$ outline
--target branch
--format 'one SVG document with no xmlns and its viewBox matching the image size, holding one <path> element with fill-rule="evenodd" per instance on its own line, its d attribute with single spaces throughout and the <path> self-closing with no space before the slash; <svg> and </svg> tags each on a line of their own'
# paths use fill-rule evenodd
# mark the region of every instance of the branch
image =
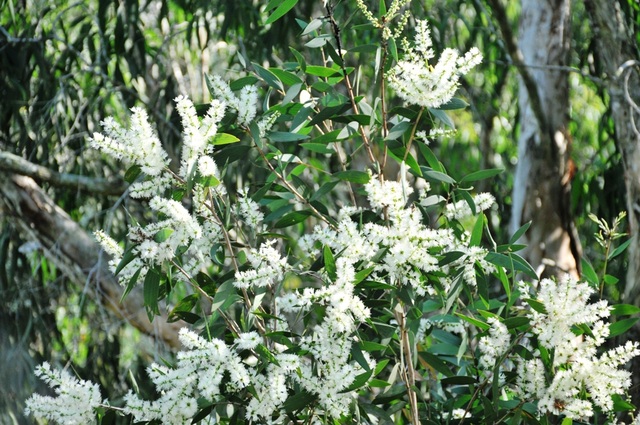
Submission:
<svg viewBox="0 0 640 425">
<path fill-rule="evenodd" d="M 43 166 L 35 164 L 9 152 L 4 151 L 0 151 L 0 170 L 19 174 L 30 177 L 39 181 L 46 181 L 56 186 L 69 187 L 96 194 L 97 193 L 108 195 L 120 195 L 128 188 L 124 181 L 118 179 L 110 180 L 90 177 L 74 174 L 60 173 Z"/>
<path fill-rule="evenodd" d="M 135 287 L 121 303 L 120 300 L 123 290 L 115 277 L 106 266 L 107 260 L 98 243 L 79 224 L 72 220 L 66 212 L 56 205 L 31 177 L 0 173 L 0 211 L 5 218 L 13 223 L 26 240 L 38 242 L 48 260 L 72 280 L 77 283 L 85 283 L 88 294 L 111 311 L 117 317 L 125 320 L 144 333 L 157 337 L 173 348 L 179 348 L 178 330 L 185 325 L 180 322 L 168 323 L 165 316 L 159 316 L 154 324 L 150 322 L 145 311 L 141 286 Z"/>
<path fill-rule="evenodd" d="M 505 9 L 499 0 L 486 0 L 490 6 L 494 16 L 498 23 L 506 51 L 515 67 L 517 68 L 520 75 L 529 95 L 532 110 L 538 122 L 540 129 L 548 130 L 546 114 L 545 114 L 535 81 L 528 71 L 528 67 L 524 62 L 522 53 L 517 45 L 508 20 Z"/>
</svg>

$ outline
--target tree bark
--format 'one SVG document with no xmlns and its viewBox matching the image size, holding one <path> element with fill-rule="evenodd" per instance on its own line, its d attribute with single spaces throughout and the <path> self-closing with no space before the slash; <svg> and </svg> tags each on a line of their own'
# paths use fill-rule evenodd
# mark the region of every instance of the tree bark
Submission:
<svg viewBox="0 0 640 425">
<path fill-rule="evenodd" d="M 635 44 L 635 37 L 632 30 L 625 25 L 627 21 L 617 1 L 605 0 L 585 0 L 585 5 L 589 15 L 597 45 L 597 54 L 605 73 L 604 79 L 609 97 L 612 118 L 615 126 L 616 138 L 622 157 L 627 198 L 627 213 L 631 242 L 628 249 L 628 267 L 623 297 L 626 302 L 638 305 L 640 300 L 640 136 L 638 118 L 640 118 L 640 93 L 638 89 L 640 85 L 640 55 Z"/>
<path fill-rule="evenodd" d="M 519 51 L 510 52 L 517 65 L 519 60 L 520 83 L 519 92 L 520 132 L 518 143 L 518 163 L 515 171 L 510 228 L 512 233 L 525 223 L 531 221 L 531 226 L 524 239 L 527 247 L 522 254 L 542 276 L 558 276 L 566 273 L 579 276 L 581 250 L 573 224 L 569 201 L 570 188 L 573 169 L 569 158 L 571 143 L 567 130 L 569 106 L 568 74 L 559 68 L 567 66 L 570 50 L 570 0 L 522 0 L 522 7 L 518 45 Z"/>
<path fill-rule="evenodd" d="M 152 324 L 146 315 L 141 291 L 135 289 L 120 303 L 120 299 L 124 289 L 119 285 L 116 278 L 107 268 L 107 258 L 96 241 L 62 209 L 58 207 L 30 177 L 0 173 L 0 210 L 6 219 L 10 220 L 21 232 L 26 240 L 39 243 L 46 257 L 74 282 L 87 282 L 92 296 L 119 318 L 123 319 L 144 333 L 157 337 L 174 349 L 180 347 L 178 332 L 181 327 L 185 326 L 183 322 L 168 323 L 166 317 L 160 316 Z"/>
</svg>

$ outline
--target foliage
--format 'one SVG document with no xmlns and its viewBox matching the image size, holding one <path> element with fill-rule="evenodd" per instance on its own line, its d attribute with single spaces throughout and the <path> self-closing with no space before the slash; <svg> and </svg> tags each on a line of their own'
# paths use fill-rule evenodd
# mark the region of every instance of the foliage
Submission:
<svg viewBox="0 0 640 425">
<path fill-rule="evenodd" d="M 159 395 L 150 402 L 132 390 L 114 406 L 103 403 L 92 385 L 42 367 L 38 370 L 66 397 L 91 387 L 91 396 L 67 402 L 99 417 L 109 410 L 131 415 L 135 421 L 173 423 L 197 422 L 316 423 L 520 423 L 543 424 L 577 421 L 615 421 L 615 413 L 635 409 L 625 398 L 630 375 L 620 367 L 640 352 L 637 342 L 604 351 L 604 341 L 627 331 L 632 321 L 605 322 L 611 313 L 622 316 L 638 313 L 632 306 L 618 305 L 611 310 L 606 301 L 589 301 L 599 288 L 597 277 L 583 284 L 570 277 L 530 284 L 519 279 L 537 280 L 534 270 L 517 254 L 526 225 L 505 244 L 496 242 L 486 219 L 495 199 L 474 189 L 476 182 L 499 175 L 500 169 L 485 169 L 454 178 L 429 147 L 429 140 L 446 136 L 453 126 L 449 111 L 467 107 L 466 101 L 453 97 L 460 77 L 478 63 L 478 52 L 460 56 L 446 49 L 436 63 L 427 21 L 416 21 L 414 43 L 400 42 L 402 27 L 409 21 L 404 2 L 397 0 L 373 13 L 361 1 L 358 7 L 368 21 L 355 29 L 381 33 L 376 45 L 344 46 L 331 4 L 327 4 L 327 16 L 300 23 L 307 47 L 318 51 L 324 62 L 312 62 L 292 48 L 292 61 L 273 68 L 245 60 L 247 75 L 229 83 L 215 75 L 207 80 L 213 100 L 201 114 L 190 100 L 180 95 L 174 100 L 182 129 L 182 150 L 174 164 L 142 108 L 133 108 L 129 126 L 110 118 L 103 121 L 103 133 L 93 133 L 91 145 L 105 154 L 126 161 L 131 197 L 146 200 L 151 214 L 129 225 L 124 247 L 104 232 L 96 232 L 126 293 L 141 284 L 150 321 L 166 307 L 172 320 L 183 320 L 198 331 L 181 330 L 183 349 L 172 364 L 152 364 L 147 372 Z M 348 64 L 352 55 L 375 50 L 375 91 L 361 93 L 353 83 L 360 70 Z M 32 397 L 27 410 L 39 416 L 62 421 L 61 398 Z M 271 1 L 267 23 L 277 23 L 296 1 Z M 602 243 L 608 251 L 616 229 L 601 221 Z M 387 83 L 406 103 L 393 107 Z M 430 79 L 424 87 L 415 79 Z M 405 88 L 411 82 L 414 96 Z"/>
</svg>

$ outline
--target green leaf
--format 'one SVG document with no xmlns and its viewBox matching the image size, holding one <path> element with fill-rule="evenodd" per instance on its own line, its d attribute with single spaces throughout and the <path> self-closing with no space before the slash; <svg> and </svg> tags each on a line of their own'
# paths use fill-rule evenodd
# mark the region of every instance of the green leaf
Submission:
<svg viewBox="0 0 640 425">
<path fill-rule="evenodd" d="M 295 49 L 291 47 L 289 47 L 290 50 L 296 59 L 301 70 L 306 73 L 306 69 L 307 65 L 306 66 L 306 61 L 303 55 Z"/>
<path fill-rule="evenodd" d="M 335 150 L 329 147 L 325 144 L 308 142 L 309 143 L 301 143 L 300 146 L 310 151 L 322 154 L 334 154 Z"/>
<path fill-rule="evenodd" d="M 268 25 L 273 23 L 284 16 L 288 12 L 298 3 L 298 0 L 284 0 L 267 19 L 263 25 Z"/>
<path fill-rule="evenodd" d="M 429 108 L 429 110 L 432 116 L 440 121 L 447 126 L 452 129 L 455 129 L 455 126 L 453 122 L 446 113 L 442 110 Z"/>
<path fill-rule="evenodd" d="M 488 331 L 486 330 L 490 329 L 490 325 L 478 319 L 468 316 L 466 316 L 460 313 L 455 313 L 456 315 L 457 316 L 471 324 L 477 327 L 483 331 Z"/>
<path fill-rule="evenodd" d="M 482 239 L 485 221 L 485 217 L 484 213 L 480 213 L 477 218 L 472 231 L 470 240 L 469 242 L 470 246 L 480 246 Z"/>
<path fill-rule="evenodd" d="M 609 338 L 613 338 L 614 337 L 622 334 L 631 328 L 640 318 L 630 318 L 621 320 L 610 324 L 609 327 L 610 331 Z"/>
<path fill-rule="evenodd" d="M 543 303 L 535 299 L 529 298 L 525 298 L 524 301 L 535 311 L 541 314 L 548 314 L 545 307 Z"/>
<path fill-rule="evenodd" d="M 297 84 L 301 84 L 302 80 L 295 74 L 291 72 L 278 68 L 269 68 L 269 71 L 273 74 L 284 84 L 288 86 L 293 86 Z"/>
<path fill-rule="evenodd" d="M 305 44 L 306 47 L 311 48 L 319 48 L 325 46 L 328 42 L 333 36 L 329 34 L 324 34 L 314 38 Z M 308 66 L 307 70 L 307 72 L 309 68 Z"/>
<path fill-rule="evenodd" d="M 331 250 L 326 244 L 323 248 L 323 254 L 324 268 L 327 274 L 332 281 L 335 281 L 337 278 L 337 271 L 335 261 L 335 259 Z"/>
<path fill-rule="evenodd" d="M 308 34 L 316 30 L 322 26 L 325 20 L 317 18 L 308 23 L 301 35 L 303 36 Z"/>
<path fill-rule="evenodd" d="M 140 166 L 138 165 L 134 165 L 130 167 L 129 167 L 125 173 L 124 178 L 124 180 L 128 183 L 133 183 L 138 177 L 141 173 L 142 171 Z"/>
<path fill-rule="evenodd" d="M 573 422 L 572 418 L 571 418 L 566 417 L 562 420 L 561 425 L 572 425 L 573 423 Z"/>
<path fill-rule="evenodd" d="M 176 304 L 169 314 L 167 320 L 169 322 L 174 322 L 183 319 L 182 313 L 186 313 L 191 311 L 195 307 L 199 301 L 199 294 L 192 294 L 185 297 Z"/>
<path fill-rule="evenodd" d="M 218 146 L 219 145 L 224 145 L 239 142 L 240 140 L 239 138 L 233 135 L 225 133 L 218 133 L 211 139 L 211 144 Z"/>
<path fill-rule="evenodd" d="M 469 376 L 451 376 L 453 377 L 443 378 L 441 381 L 442 385 L 474 385 L 478 382 L 476 378 Z"/>
<path fill-rule="evenodd" d="M 325 67 L 321 66 L 310 65 L 306 67 L 306 72 L 307 74 L 325 78 L 328 77 L 335 76 L 340 74 L 339 70 Z"/>
<path fill-rule="evenodd" d="M 512 329 L 517 328 L 523 326 L 527 326 L 531 323 L 530 322 L 529 318 L 524 316 L 517 316 L 513 317 L 510 317 L 504 320 L 504 324 L 508 329 Z"/>
<path fill-rule="evenodd" d="M 290 414 L 300 411 L 313 403 L 317 401 L 317 397 L 303 390 L 288 397 L 287 398 L 283 405 L 284 410 Z"/>
<path fill-rule="evenodd" d="M 276 142 L 285 142 L 283 143 L 296 142 L 302 140 L 308 139 L 310 136 L 302 134 L 287 132 L 283 132 L 275 131 L 267 134 L 267 138 L 271 141 L 275 143 Z"/>
<path fill-rule="evenodd" d="M 147 309 L 148 316 L 150 321 L 153 321 L 154 316 L 159 314 L 158 300 L 160 285 L 160 275 L 155 269 L 149 269 L 145 277 L 143 294 L 144 292 L 144 304 Z"/>
<path fill-rule="evenodd" d="M 156 243 L 161 243 L 166 241 L 174 232 L 174 230 L 169 228 L 165 228 L 163 229 L 162 229 L 157 232 L 156 233 L 153 238 Z"/>
<path fill-rule="evenodd" d="M 617 304 L 611 306 L 611 314 L 619 316 L 624 315 L 631 315 L 635 314 L 640 313 L 640 307 L 634 305 L 628 304 Z"/>
<path fill-rule="evenodd" d="M 296 224 L 302 222 L 313 214 L 309 211 L 304 210 L 302 211 L 294 211 L 285 215 L 277 221 L 274 225 L 275 228 L 283 228 L 291 226 Z"/>
<path fill-rule="evenodd" d="M 238 91 L 242 89 L 243 87 L 256 84 L 259 80 L 255 76 L 251 75 L 237 79 L 229 84 L 231 90 L 234 91 Z"/>
<path fill-rule="evenodd" d="M 437 182 L 441 182 L 451 184 L 456 184 L 456 181 L 451 177 L 443 172 L 437 171 L 425 166 L 420 166 L 423 176 L 427 180 L 429 180 Z"/>
<path fill-rule="evenodd" d="M 125 252 L 122 258 L 118 264 L 115 271 L 114 272 L 115 275 L 118 275 L 124 268 L 128 264 L 137 256 L 133 253 L 133 251 L 131 248 L 126 251 Z"/>
<path fill-rule="evenodd" d="M 407 121 L 402 121 L 397 124 L 391 128 L 388 134 L 385 139 L 386 140 L 395 140 L 402 137 L 402 136 L 406 131 L 412 127 L 411 123 Z"/>
<path fill-rule="evenodd" d="M 450 377 L 454 376 L 454 374 L 445 363 L 437 356 L 429 352 L 425 351 L 420 351 L 419 354 L 420 358 L 429 366 L 435 370 L 439 372 L 445 376 Z"/>
<path fill-rule="evenodd" d="M 611 260 L 625 251 L 631 242 L 631 238 L 614 249 L 609 255 L 607 259 L 609 261 Z"/>
<path fill-rule="evenodd" d="M 469 174 L 463 177 L 460 181 L 460 183 L 467 182 L 473 182 L 486 179 L 497 175 L 503 172 L 505 170 L 497 167 L 492 169 L 488 169 L 476 171 Z"/>
<path fill-rule="evenodd" d="M 520 227 L 511 237 L 509 241 L 509 245 L 512 245 L 519 240 L 522 235 L 524 235 L 529 228 L 531 224 L 531 220 Z"/>
<path fill-rule="evenodd" d="M 599 285 L 599 279 L 593 267 L 588 260 L 583 257 L 581 260 L 582 271 L 582 275 L 583 279 L 593 287 L 597 288 Z"/>
<path fill-rule="evenodd" d="M 454 97 L 450 101 L 445 104 L 442 105 L 434 109 L 441 110 L 450 110 L 465 109 L 465 108 L 470 105 L 465 101 L 462 99 Z"/>
<path fill-rule="evenodd" d="M 277 78 L 275 74 L 263 67 L 255 63 L 252 63 L 253 66 L 257 75 L 267 83 L 271 87 L 275 89 L 281 91 L 285 91 L 281 81 Z"/>
<path fill-rule="evenodd" d="M 314 201 L 319 199 L 323 196 L 331 191 L 339 182 L 340 181 L 332 181 L 322 185 L 318 190 L 313 193 L 309 200 Z"/>
<path fill-rule="evenodd" d="M 211 313 L 215 312 L 219 309 L 224 310 L 231 305 L 240 300 L 239 296 L 236 289 L 231 280 L 230 280 L 223 283 L 217 290 L 211 305 Z"/>
<path fill-rule="evenodd" d="M 350 170 L 345 171 L 335 172 L 332 176 L 340 180 L 348 181 L 354 183 L 365 184 L 369 182 L 370 176 L 368 173 L 360 171 Z"/>
</svg>

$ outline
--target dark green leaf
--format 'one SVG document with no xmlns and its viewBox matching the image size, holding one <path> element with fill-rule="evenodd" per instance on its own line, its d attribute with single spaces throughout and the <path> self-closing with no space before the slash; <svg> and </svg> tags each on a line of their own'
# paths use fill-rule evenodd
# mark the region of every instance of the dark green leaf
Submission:
<svg viewBox="0 0 640 425">
<path fill-rule="evenodd" d="M 504 320 L 504 324 L 508 329 L 512 329 L 517 328 L 523 326 L 527 326 L 531 323 L 530 322 L 529 318 L 524 316 L 517 316 L 513 317 L 510 317 Z"/>
<path fill-rule="evenodd" d="M 369 182 L 370 176 L 368 173 L 360 171 L 350 170 L 342 171 L 334 173 L 333 177 L 354 183 L 365 184 Z"/>
<path fill-rule="evenodd" d="M 480 246 L 482 239 L 485 221 L 485 215 L 482 213 L 480 213 L 477 218 L 472 231 L 470 240 L 469 242 L 470 246 Z"/>
<path fill-rule="evenodd" d="M 548 314 L 544 305 L 544 304 L 539 301 L 535 299 L 529 298 L 525 298 L 524 301 L 535 311 L 541 314 Z"/>
<path fill-rule="evenodd" d="M 256 73 L 262 79 L 271 87 L 275 89 L 281 91 L 285 91 L 281 81 L 277 78 L 275 74 L 263 67 L 255 63 L 252 63 Z"/>
<path fill-rule="evenodd" d="M 275 10 L 267 19 L 263 25 L 268 25 L 273 23 L 284 16 L 288 12 L 298 3 L 298 0 L 283 0 L 280 4 Z"/>
<path fill-rule="evenodd" d="M 441 382 L 443 386 L 444 385 L 474 385 L 478 382 L 476 378 L 469 376 L 453 376 L 451 377 L 443 378 Z"/>
<path fill-rule="evenodd" d="M 531 220 L 520 227 L 512 236 L 509 241 L 509 245 L 515 244 L 520 238 L 529 228 L 531 224 Z"/>
<path fill-rule="evenodd" d="M 425 166 L 420 166 L 421 172 L 422 170 L 423 177 L 427 180 L 438 182 L 442 182 L 450 184 L 456 184 L 456 181 L 451 177 L 443 172 L 437 171 Z"/>
<path fill-rule="evenodd" d="M 130 167 L 129 167 L 125 173 L 124 178 L 124 180 L 128 183 L 133 183 L 138 177 L 141 173 L 142 171 L 140 166 L 138 165 L 134 165 Z"/>
<path fill-rule="evenodd" d="M 160 275 L 155 269 L 149 269 L 145 277 L 144 284 L 144 304 L 147 309 L 150 321 L 153 321 L 154 315 L 159 315 L 158 300 L 160 289 Z"/>
<path fill-rule="evenodd" d="M 323 249 L 324 268 L 332 282 L 337 279 L 337 271 L 335 261 L 335 259 L 331 250 L 326 244 Z"/>
<path fill-rule="evenodd" d="M 437 356 L 429 352 L 425 351 L 420 351 L 419 354 L 420 358 L 430 367 L 439 372 L 445 376 L 449 377 L 454 376 L 454 374 L 445 363 Z"/>
<path fill-rule="evenodd" d="M 626 250 L 630 243 L 631 243 L 631 239 L 629 239 L 614 249 L 609 255 L 607 260 L 611 260 L 619 255 Z"/>
<path fill-rule="evenodd" d="M 463 177 L 460 181 L 460 183 L 467 182 L 473 182 L 486 179 L 497 175 L 503 172 L 505 169 L 495 168 L 494 169 L 478 170 L 480 171 L 473 172 Z"/>
<path fill-rule="evenodd" d="M 283 132 L 274 131 L 267 134 L 267 138 L 273 142 L 296 142 L 302 140 L 308 139 L 309 137 L 308 135 L 300 134 L 299 133 Z"/>
<path fill-rule="evenodd" d="M 609 327 L 610 331 L 609 338 L 613 338 L 614 337 L 622 334 L 631 328 L 640 318 L 630 318 L 621 320 L 610 324 Z"/>
<path fill-rule="evenodd" d="M 450 101 L 445 104 L 442 105 L 434 109 L 441 110 L 452 110 L 463 109 L 470 105 L 462 99 L 453 97 Z"/>
<path fill-rule="evenodd" d="M 300 211 L 294 211 L 290 213 L 285 215 L 273 225 L 276 228 L 283 228 L 291 226 L 296 224 L 302 222 L 313 214 L 309 211 L 304 210 Z"/>
<path fill-rule="evenodd" d="M 402 137 L 403 134 L 412 127 L 411 123 L 407 121 L 402 121 L 397 124 L 391 128 L 385 139 L 386 140 L 394 140 Z"/>
<path fill-rule="evenodd" d="M 612 306 L 611 313 L 613 315 L 621 316 L 622 315 L 631 315 L 635 314 L 640 313 L 640 307 L 634 305 L 626 304 L 617 304 Z"/>
</svg>

